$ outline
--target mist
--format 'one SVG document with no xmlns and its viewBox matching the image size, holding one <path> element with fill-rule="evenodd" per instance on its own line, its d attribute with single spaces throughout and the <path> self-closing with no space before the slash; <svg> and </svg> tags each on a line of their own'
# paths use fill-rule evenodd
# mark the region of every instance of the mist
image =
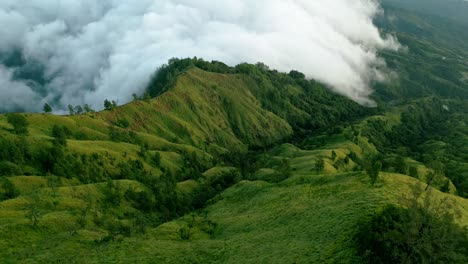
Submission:
<svg viewBox="0 0 468 264">
<path fill-rule="evenodd" d="M 373 17 L 383 14 L 376 0 L 327 0 L 322 1 L 300 0 L 144 0 L 134 1 L 112 0 L 30 0 L 26 1 L 2 0 L 0 4 L 0 37 L 0 111 L 40 111 L 44 103 L 50 103 L 57 112 L 69 105 L 88 104 L 96 109 L 102 109 L 102 102 L 106 99 L 114 100 L 121 104 L 129 101 L 134 93 L 142 94 L 155 70 L 173 57 L 198 57 L 207 60 L 217 60 L 232 65 L 244 62 L 253 63 L 262 62 L 279 71 L 299 70 L 307 76 L 327 84 L 333 91 L 346 96 L 361 104 L 371 106 L 375 104 L 369 97 L 372 93 L 371 82 L 386 80 L 385 62 L 377 56 L 377 52 L 382 49 L 396 50 L 400 46 L 392 36 L 383 36 L 373 23 Z"/>
</svg>

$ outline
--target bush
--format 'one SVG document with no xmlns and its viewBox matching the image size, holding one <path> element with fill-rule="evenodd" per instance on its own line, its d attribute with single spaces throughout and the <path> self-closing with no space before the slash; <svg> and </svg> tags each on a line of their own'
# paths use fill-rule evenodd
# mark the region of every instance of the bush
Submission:
<svg viewBox="0 0 468 264">
<path fill-rule="evenodd" d="M 52 128 L 52 137 L 54 137 L 54 144 L 65 146 L 67 145 L 67 136 L 71 134 L 71 131 L 67 128 L 65 126 L 55 125 Z"/>
<path fill-rule="evenodd" d="M 453 216 L 447 211 L 451 204 L 444 201 L 438 204 L 427 197 L 422 205 L 417 198 L 421 196 L 417 194 L 413 200 L 404 208 L 391 205 L 387 205 L 381 209 L 368 221 L 363 222 L 357 235 L 357 245 L 359 253 L 370 263 L 468 263 L 468 233 L 466 228 L 462 228 L 454 223 Z"/>
<path fill-rule="evenodd" d="M 14 163 L 6 161 L 0 161 L 0 176 L 10 176 L 21 175 L 22 173 L 22 171 L 20 167 Z"/>
<path fill-rule="evenodd" d="M 18 114 L 8 114 L 7 116 L 7 120 L 13 127 L 13 132 L 18 135 L 27 135 L 28 133 L 28 129 L 29 123 L 25 117 L 24 115 Z"/>
<path fill-rule="evenodd" d="M 183 227 L 179 229 L 179 233 L 180 239 L 185 240 L 189 240 L 191 236 L 191 232 L 190 228 L 183 226 L 185 227 Z"/>
<path fill-rule="evenodd" d="M 18 196 L 19 194 L 19 192 L 15 186 L 6 178 L 1 178 L 0 181 L 0 188 L 1 186 L 0 193 L 0 201 L 5 200 L 12 199 Z"/>
<path fill-rule="evenodd" d="M 121 118 L 114 122 L 114 126 L 115 125 L 122 128 L 128 128 L 130 126 L 130 122 L 125 118 Z"/>
</svg>

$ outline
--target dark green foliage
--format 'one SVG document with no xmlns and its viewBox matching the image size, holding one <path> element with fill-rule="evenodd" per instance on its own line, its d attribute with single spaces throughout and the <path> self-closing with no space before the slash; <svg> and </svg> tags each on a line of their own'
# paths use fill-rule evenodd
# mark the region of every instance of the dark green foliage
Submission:
<svg viewBox="0 0 468 264">
<path fill-rule="evenodd" d="M 151 215 L 157 213 L 158 217 L 151 217 L 154 221 L 158 221 L 157 224 L 170 220 L 181 215 L 191 209 L 190 202 L 184 199 L 176 190 L 176 182 L 175 178 L 171 173 L 167 172 L 158 177 L 152 175 L 143 169 L 141 162 L 134 161 L 127 165 L 121 165 L 122 169 L 122 173 L 132 170 L 132 172 L 136 170 L 136 174 L 137 180 L 145 184 L 148 189 L 143 191 L 128 190 L 125 194 L 125 198 L 132 203 L 133 206 L 147 215 Z"/>
<path fill-rule="evenodd" d="M 358 248 L 361 255 L 370 263 L 466 263 L 468 255 L 468 235 L 467 231 L 454 224 L 450 216 L 435 216 L 431 214 L 424 208 L 418 207 L 414 207 L 407 209 L 400 208 L 392 205 L 387 205 L 381 210 L 377 212 L 369 222 L 362 223 L 357 238 Z"/>
<path fill-rule="evenodd" d="M 87 104 L 85 104 L 84 107 L 83 106 L 85 112 L 87 113 L 94 112 L 93 108 L 92 110 L 91 107 Z"/>
<path fill-rule="evenodd" d="M 127 130 L 111 126 L 110 125 L 109 130 L 109 136 L 112 141 L 117 142 L 124 142 L 133 144 L 140 145 L 144 144 L 143 140 L 135 131 L 131 130 Z"/>
<path fill-rule="evenodd" d="M 447 193 L 451 192 L 450 191 L 450 182 L 447 178 L 444 182 L 444 183 L 440 189 L 440 191 Z"/>
<path fill-rule="evenodd" d="M 8 114 L 7 117 L 7 122 L 13 126 L 13 133 L 17 134 L 18 135 L 27 135 L 28 133 L 28 129 L 29 123 L 24 115 L 20 114 L 16 114 L 15 113 L 11 114 Z"/>
<path fill-rule="evenodd" d="M 130 122 L 125 118 L 120 118 L 122 119 L 118 119 L 114 124 L 115 125 L 122 128 L 128 128 L 130 126 Z"/>
<path fill-rule="evenodd" d="M 110 101 L 106 99 L 104 102 L 104 109 L 108 111 L 109 111 L 115 108 L 116 106 L 117 108 L 117 103 L 114 101 Z"/>
<path fill-rule="evenodd" d="M 408 167 L 404 158 L 400 156 L 396 156 L 394 161 L 394 165 L 397 173 L 406 174 L 408 173 Z"/>
<path fill-rule="evenodd" d="M 317 160 L 315 165 L 315 169 L 317 173 L 319 173 L 323 171 L 325 164 L 324 160 L 323 159 L 322 157 L 321 159 Z"/>
<path fill-rule="evenodd" d="M 290 177 L 292 173 L 292 171 L 289 160 L 285 158 L 284 157 L 281 161 L 281 164 L 279 168 L 278 169 L 279 172 L 283 177 L 285 179 Z"/>
<path fill-rule="evenodd" d="M 180 239 L 185 240 L 189 240 L 191 236 L 191 231 L 189 227 L 184 226 L 179 229 L 179 233 Z"/>
<path fill-rule="evenodd" d="M 75 114 L 75 109 L 72 105 L 68 105 L 69 116 L 70 115 L 71 116 Z"/>
<path fill-rule="evenodd" d="M 444 169 L 444 165 L 439 161 L 432 161 L 428 164 L 429 170 L 426 177 L 427 178 L 427 182 L 426 191 L 429 187 L 437 177 L 439 177 L 443 176 Z"/>
<path fill-rule="evenodd" d="M 138 153 L 138 156 L 144 160 L 145 160 L 148 152 L 149 148 L 148 144 L 145 143 L 145 144 L 140 145 L 140 149 Z"/>
<path fill-rule="evenodd" d="M 215 177 L 205 178 L 200 182 L 200 186 L 193 196 L 192 201 L 192 207 L 196 209 L 202 208 L 208 200 L 212 198 L 217 194 L 241 180 L 241 176 L 238 170 L 231 170 Z"/>
<path fill-rule="evenodd" d="M 10 176 L 21 175 L 23 171 L 22 171 L 21 167 L 14 163 L 7 161 L 0 161 L 0 176 Z"/>
<path fill-rule="evenodd" d="M 104 197 L 103 200 L 103 205 L 104 207 L 109 206 L 119 206 L 121 202 L 122 191 L 118 182 L 115 182 L 111 180 L 109 180 L 101 189 L 101 191 Z"/>
<path fill-rule="evenodd" d="M 305 79 L 305 75 L 302 73 L 298 71 L 292 70 L 291 72 L 290 70 L 289 76 L 290 76 L 295 79 Z"/>
<path fill-rule="evenodd" d="M 32 154 L 29 148 L 29 144 L 25 137 L 22 137 L 10 140 L 0 137 L 0 162 L 3 169 L 0 169 L 0 175 L 18 175 L 21 170 L 18 166 L 22 165 L 32 160 Z M 16 174 L 9 174 L 14 173 Z"/>
<path fill-rule="evenodd" d="M 51 113 L 52 111 L 52 107 L 47 103 L 45 103 L 43 107 L 43 111 L 46 113 Z"/>
<path fill-rule="evenodd" d="M 106 99 L 104 102 L 104 109 L 107 110 L 111 110 L 112 108 L 112 103 L 108 100 Z"/>
<path fill-rule="evenodd" d="M 14 185 L 9 179 L 5 177 L 1 177 L 0 180 L 0 201 L 11 199 L 15 198 L 20 194 L 18 190 Z M 0 170 L 2 169 L 1 167 Z"/>
<path fill-rule="evenodd" d="M 161 156 L 160 152 L 156 152 L 152 157 L 152 161 L 151 159 L 153 165 L 157 167 L 160 167 L 161 163 Z"/>
<path fill-rule="evenodd" d="M 75 111 L 75 114 L 79 115 L 83 113 L 84 111 L 82 106 L 81 105 L 77 105 L 75 108 L 74 113 Z"/>
<path fill-rule="evenodd" d="M 29 197 L 28 198 L 28 202 L 25 209 L 26 209 L 26 217 L 30 219 L 34 228 L 38 228 L 39 222 L 42 217 L 44 213 L 42 202 L 42 201 L 37 191 L 36 191 Z"/>
<path fill-rule="evenodd" d="M 53 138 L 54 136 L 54 144 L 57 144 L 62 146 L 66 146 L 67 144 L 67 137 L 71 135 L 71 132 L 67 127 L 58 125 L 54 125 L 52 128 L 52 132 L 51 134 Z"/>
<path fill-rule="evenodd" d="M 409 169 L 409 176 L 416 178 L 419 178 L 419 174 L 416 166 L 410 166 Z"/>
<path fill-rule="evenodd" d="M 366 162 L 365 162 L 364 166 L 366 173 L 369 177 L 371 181 L 372 186 L 373 185 L 377 182 L 379 174 L 382 168 L 382 164 L 380 160 L 376 157 L 372 157 Z"/>
</svg>

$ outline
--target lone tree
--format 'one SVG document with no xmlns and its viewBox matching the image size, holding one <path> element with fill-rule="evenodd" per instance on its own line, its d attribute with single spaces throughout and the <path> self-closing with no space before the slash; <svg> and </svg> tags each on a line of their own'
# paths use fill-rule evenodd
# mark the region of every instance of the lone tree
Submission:
<svg viewBox="0 0 468 264">
<path fill-rule="evenodd" d="M 373 185 L 377 182 L 379 174 L 382 168 L 382 164 L 378 159 L 374 157 L 375 158 L 370 159 L 370 163 L 369 161 L 365 166 L 365 170 L 371 181 L 372 186 Z"/>
<path fill-rule="evenodd" d="M 28 133 L 28 129 L 29 123 L 25 117 L 24 115 L 18 114 L 8 114 L 7 117 L 7 122 L 13 126 L 13 132 L 18 135 L 27 135 Z"/>
<path fill-rule="evenodd" d="M 1 177 L 3 178 L 0 178 L 0 201 L 6 200 L 8 199 L 12 199 L 18 196 L 19 195 L 19 191 L 18 190 L 13 183 L 11 183 L 9 179 L 5 177 Z"/>
<path fill-rule="evenodd" d="M 52 107 L 47 103 L 45 103 L 43 107 L 43 111 L 46 113 L 51 113 L 52 111 Z"/>
<path fill-rule="evenodd" d="M 321 157 L 320 159 L 316 161 L 315 168 L 316 172 L 319 173 L 323 171 L 325 164 L 324 160 Z"/>
<path fill-rule="evenodd" d="M 396 156 L 394 160 L 394 165 L 397 173 L 403 174 L 407 174 L 408 172 L 408 166 L 404 158 L 400 156 Z"/>
<path fill-rule="evenodd" d="M 113 106 L 113 103 L 110 101 L 106 99 L 104 102 L 104 106 L 105 110 L 112 110 Z"/>
<path fill-rule="evenodd" d="M 428 166 L 430 170 L 427 173 L 427 177 L 426 175 L 427 181 L 427 185 L 425 189 L 427 191 L 429 187 L 437 177 L 442 177 L 444 173 L 444 165 L 439 161 L 435 161 L 437 160 L 430 162 Z"/>
</svg>

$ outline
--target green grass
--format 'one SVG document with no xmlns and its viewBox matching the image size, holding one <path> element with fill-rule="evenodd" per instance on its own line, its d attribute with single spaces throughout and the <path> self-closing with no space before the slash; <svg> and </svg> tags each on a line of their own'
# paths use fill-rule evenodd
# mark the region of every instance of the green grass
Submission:
<svg viewBox="0 0 468 264">
<path fill-rule="evenodd" d="M 94 186 L 81 187 L 76 190 L 73 199 L 71 187 L 61 188 L 58 195 L 69 198 L 63 199 L 58 211 L 47 214 L 43 220 L 45 226 L 54 225 L 55 229 L 31 229 L 29 221 L 14 212 L 14 208 L 21 207 L 24 197 L 0 203 L 3 214 L 7 213 L 16 220 L 13 229 L 10 223 L 8 230 L 2 229 L 5 238 L 21 237 L 20 241 L 15 238 L 15 244 L 2 243 L 9 251 L 2 251 L 4 259 L 16 259 L 22 262 L 39 262 L 70 261 L 75 256 L 82 256 L 76 263 L 101 263 L 122 262 L 149 263 L 291 263 L 360 263 L 360 258 L 356 255 L 352 238 L 356 231 L 359 222 L 372 214 L 377 207 L 389 202 L 398 203 L 411 192 L 411 186 L 419 184 L 417 180 L 403 175 L 383 173 L 376 187 L 371 187 L 367 176 L 362 173 L 341 173 L 317 175 L 305 169 L 298 169 L 291 178 L 277 184 L 273 184 L 260 181 L 244 181 L 228 189 L 215 198 L 205 210 L 194 218 L 190 215 L 149 230 L 146 235 L 135 235 L 120 242 L 111 242 L 97 245 L 94 240 L 104 236 L 103 231 L 79 230 L 73 235 L 66 229 L 73 225 L 73 216 L 67 211 L 84 205 L 81 199 L 89 192 L 94 196 L 99 196 Z M 468 226 L 468 201 L 462 198 L 432 190 L 433 196 L 437 199 L 448 198 L 454 200 L 463 214 L 458 223 Z M 182 240 L 179 235 L 179 228 L 188 226 L 192 221 L 193 227 L 189 229 L 192 237 L 188 240 Z M 208 220 L 217 224 L 213 237 L 204 231 L 204 225 Z M 293 165 L 307 157 L 311 163 L 315 158 L 314 153 L 291 159 Z M 218 168 L 207 171 L 206 176 L 213 177 L 225 168 Z M 193 182 L 180 183 L 180 189 L 194 188 Z M 122 182 L 122 187 L 132 182 Z"/>
</svg>

